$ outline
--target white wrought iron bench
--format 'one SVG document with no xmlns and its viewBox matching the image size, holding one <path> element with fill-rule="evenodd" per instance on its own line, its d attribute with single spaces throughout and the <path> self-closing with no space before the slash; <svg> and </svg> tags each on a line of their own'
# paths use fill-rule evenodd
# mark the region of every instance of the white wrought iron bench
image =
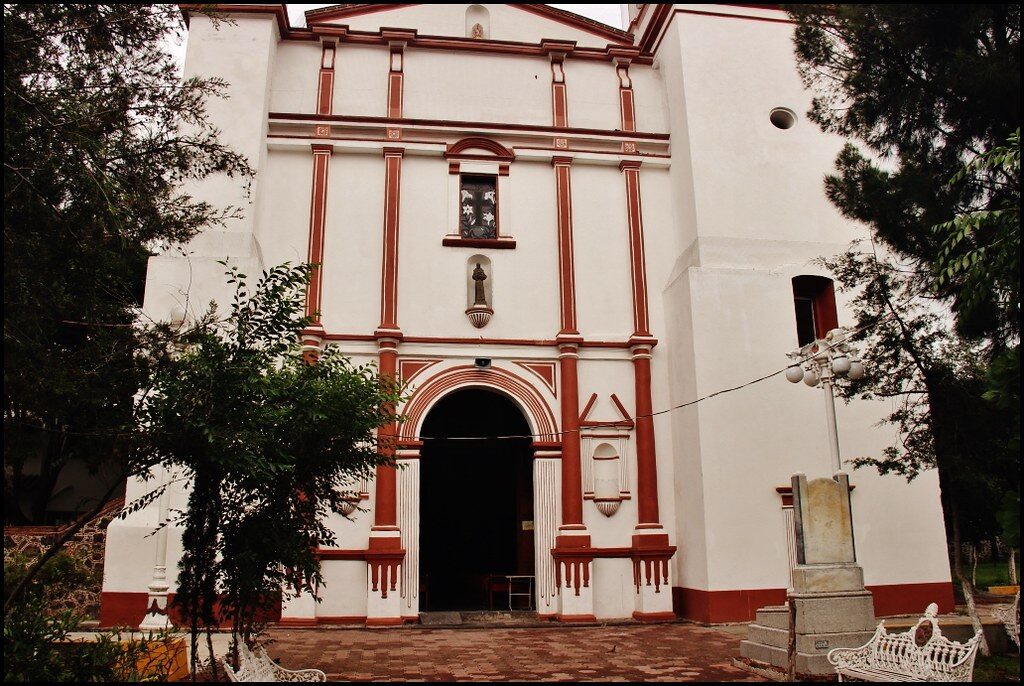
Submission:
<svg viewBox="0 0 1024 686">
<path fill-rule="evenodd" d="M 992 614 L 998 620 L 1002 622 L 1011 638 L 1019 649 L 1020 645 L 1019 640 L 1019 618 L 1020 614 L 1019 609 L 1020 593 L 1018 589 L 1014 602 L 1010 605 L 1000 606 L 993 610 Z"/>
<path fill-rule="evenodd" d="M 903 633 L 889 634 L 884 626 L 884 620 L 880 622 L 872 638 L 863 646 L 856 648 L 834 648 L 828 654 L 827 659 L 835 668 L 841 682 L 845 677 L 869 681 L 972 681 L 973 668 L 981 635 L 980 631 L 964 644 L 942 637 L 936 618 L 938 607 L 932 602 L 915 626 Z"/>
<path fill-rule="evenodd" d="M 225 662 L 223 666 L 230 681 L 237 682 L 326 682 L 326 676 L 324 672 L 317 669 L 289 670 L 278 666 L 266 653 L 265 649 L 259 648 L 253 653 L 243 642 L 239 642 L 239 668 L 236 672 Z"/>
</svg>

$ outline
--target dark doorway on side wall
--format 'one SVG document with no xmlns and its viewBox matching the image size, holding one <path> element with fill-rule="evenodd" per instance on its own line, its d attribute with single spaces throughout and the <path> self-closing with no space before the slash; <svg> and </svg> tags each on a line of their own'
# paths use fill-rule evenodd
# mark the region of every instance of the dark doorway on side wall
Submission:
<svg viewBox="0 0 1024 686">
<path fill-rule="evenodd" d="M 420 537 L 421 611 L 508 609 L 506 575 L 534 575 L 532 453 L 529 439 L 499 439 L 494 437 L 530 434 L 529 426 L 517 405 L 503 394 L 479 389 L 465 389 L 444 397 L 428 413 L 421 432 L 425 442 L 421 452 Z M 452 437 L 474 437 L 474 440 L 446 440 Z"/>
</svg>

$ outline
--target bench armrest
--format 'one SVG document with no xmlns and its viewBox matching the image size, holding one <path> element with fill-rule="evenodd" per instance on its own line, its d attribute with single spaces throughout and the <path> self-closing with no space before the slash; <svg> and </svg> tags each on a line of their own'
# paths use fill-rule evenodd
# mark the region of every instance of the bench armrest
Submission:
<svg viewBox="0 0 1024 686">
<path fill-rule="evenodd" d="M 275 672 L 279 681 L 284 682 L 326 682 L 326 676 L 323 671 L 316 669 L 290 670 L 281 667 L 275 664 Z"/>
<path fill-rule="evenodd" d="M 828 661 L 838 669 L 850 666 L 864 665 L 868 663 L 869 658 L 873 651 L 874 645 L 886 631 L 884 627 L 884 620 L 879 624 L 871 638 L 864 645 L 853 648 L 848 648 L 842 647 L 833 649 L 828 652 L 827 657 Z"/>
</svg>

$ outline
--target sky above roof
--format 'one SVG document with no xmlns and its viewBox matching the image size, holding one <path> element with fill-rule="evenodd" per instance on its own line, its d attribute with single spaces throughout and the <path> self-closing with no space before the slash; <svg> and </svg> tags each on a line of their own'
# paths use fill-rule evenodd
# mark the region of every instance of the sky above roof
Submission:
<svg viewBox="0 0 1024 686">
<path fill-rule="evenodd" d="M 599 21 L 615 28 L 623 28 L 621 18 L 621 11 L 622 5 L 616 4 L 551 4 L 550 6 L 575 13 L 594 20 Z M 294 27 L 305 27 L 305 18 L 304 13 L 308 10 L 330 6 L 336 3 L 325 3 L 321 4 L 288 4 L 289 22 Z M 179 65 L 179 70 L 183 68 L 184 59 L 187 40 L 187 31 L 183 31 L 177 40 L 169 40 L 166 44 L 168 49 L 175 57 Z"/>
<path fill-rule="evenodd" d="M 609 25 L 615 28 L 623 28 L 621 24 L 621 5 L 617 4 L 551 4 L 550 6 L 572 12 Z M 305 23 L 304 13 L 308 10 L 330 6 L 335 3 L 326 3 L 322 4 L 287 4 L 291 26 L 304 27 Z"/>
</svg>

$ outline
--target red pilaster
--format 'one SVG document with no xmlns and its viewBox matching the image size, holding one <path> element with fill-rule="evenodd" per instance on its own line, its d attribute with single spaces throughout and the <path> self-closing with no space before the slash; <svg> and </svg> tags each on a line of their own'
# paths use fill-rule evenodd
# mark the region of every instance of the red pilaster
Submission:
<svg viewBox="0 0 1024 686">
<path fill-rule="evenodd" d="M 582 508 L 582 486 L 580 460 L 578 381 L 577 367 L 579 335 L 576 321 L 571 194 L 571 158 L 557 157 L 552 160 L 555 171 L 559 260 L 560 330 L 557 339 L 559 343 L 561 421 L 562 434 L 562 529 L 583 529 Z"/>
<path fill-rule="evenodd" d="M 620 96 L 620 106 L 621 130 L 625 132 L 635 132 L 635 110 L 633 90 L 630 77 L 628 71 L 629 64 L 620 62 L 616 66 L 616 72 L 620 82 L 619 94 Z"/>
<path fill-rule="evenodd" d="M 559 256 L 559 284 L 561 321 L 560 336 L 578 336 L 575 301 L 574 256 L 572 222 L 571 177 L 572 157 L 554 157 L 552 161 L 555 173 L 557 204 L 558 252 Z"/>
<path fill-rule="evenodd" d="M 640 194 L 639 177 L 640 161 L 623 161 L 620 165 L 625 181 L 629 235 L 632 292 L 633 296 L 633 316 L 634 330 L 633 337 L 650 337 L 649 326 L 647 287 L 641 198 Z"/>
<path fill-rule="evenodd" d="M 326 115 L 332 114 L 332 108 L 335 70 L 336 44 L 332 41 L 323 43 L 318 85 L 317 104 L 317 114 Z"/>
<path fill-rule="evenodd" d="M 400 148 L 385 148 L 385 195 L 381 281 L 381 304 L 380 325 L 376 332 L 379 348 L 379 370 L 382 375 L 397 377 L 397 347 L 402 335 L 397 320 L 398 251 L 401 167 L 404 150 Z M 376 471 L 376 500 L 374 508 L 374 531 L 397 530 L 397 476 L 395 466 L 379 466 Z M 393 455 L 398 426 L 390 424 L 378 429 L 378 438 L 384 450 Z"/>
<path fill-rule="evenodd" d="M 374 507 L 374 530 L 393 530 L 397 528 L 397 475 L 395 466 L 378 466 L 376 470 L 376 501 Z M 395 377 L 397 373 L 397 339 L 383 338 L 379 340 L 379 368 L 382 375 Z M 393 422 L 378 428 L 378 439 L 384 452 L 394 455 L 397 427 Z"/>
<path fill-rule="evenodd" d="M 554 127 L 564 128 L 568 126 L 567 101 L 567 95 L 564 62 L 565 58 L 575 47 L 575 41 L 549 40 L 542 40 L 542 45 L 549 55 L 552 74 L 552 123 Z M 553 143 L 555 148 L 564 149 L 568 147 L 568 139 L 561 136 L 555 136 Z"/>
<path fill-rule="evenodd" d="M 388 117 L 401 119 L 403 111 L 404 64 L 404 43 L 392 43 L 390 50 L 390 65 L 388 89 Z"/>
<path fill-rule="evenodd" d="M 660 528 L 654 427 L 652 413 L 651 388 L 650 347 L 645 345 L 632 347 L 635 381 L 636 408 L 637 472 L 638 529 L 649 528 Z"/>
<path fill-rule="evenodd" d="M 638 512 L 638 529 L 660 529 L 657 480 L 656 451 L 651 384 L 651 349 L 655 342 L 650 333 L 642 213 L 639 179 L 640 161 L 623 161 L 620 166 L 625 182 L 629 236 L 634 329 L 630 342 L 634 369 L 636 408 L 636 441 L 638 481 L 637 488 Z"/>
<path fill-rule="evenodd" d="M 399 223 L 401 167 L 404 150 L 400 148 L 384 148 L 385 164 L 385 196 L 381 293 L 381 316 L 380 330 L 385 334 L 398 332 L 397 309 L 398 257 Z"/>
<path fill-rule="evenodd" d="M 583 529 L 581 463 L 579 425 L 578 378 L 577 372 L 578 348 L 575 343 L 566 343 L 559 346 L 559 356 L 561 387 L 560 391 L 562 440 L 561 463 L 562 515 L 562 529 Z"/>
<path fill-rule="evenodd" d="M 306 307 L 306 316 L 312 317 L 314 325 L 319 325 L 322 287 L 322 271 L 324 236 L 327 202 L 327 189 L 328 175 L 333 146 L 325 144 L 312 144 L 313 170 L 311 200 L 309 239 L 307 261 L 315 265 L 307 292 Z"/>
<path fill-rule="evenodd" d="M 567 95 L 564 70 L 564 63 L 561 57 L 552 57 L 551 65 L 553 78 L 552 89 L 553 126 L 558 127 L 567 127 Z"/>
</svg>

